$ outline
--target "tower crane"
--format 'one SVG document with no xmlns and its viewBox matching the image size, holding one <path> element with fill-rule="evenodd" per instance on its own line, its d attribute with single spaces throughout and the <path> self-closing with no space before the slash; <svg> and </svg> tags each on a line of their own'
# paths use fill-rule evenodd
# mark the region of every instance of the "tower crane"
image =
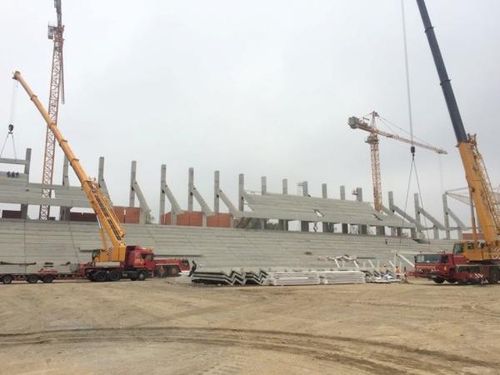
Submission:
<svg viewBox="0 0 500 375">
<path fill-rule="evenodd" d="M 382 188 L 380 167 L 379 146 L 379 135 L 384 137 L 389 138 L 412 145 L 412 149 L 415 146 L 435 152 L 439 154 L 448 154 L 445 150 L 405 138 L 398 135 L 383 131 L 377 128 L 376 123 L 376 119 L 380 117 L 377 112 L 373 111 L 370 115 L 370 122 L 368 123 L 365 118 L 361 119 L 353 116 L 349 118 L 348 123 L 352 129 L 359 129 L 370 133 L 365 142 L 370 145 L 371 155 L 371 164 L 373 188 L 374 204 L 376 211 L 382 211 Z"/>
<path fill-rule="evenodd" d="M 64 40 L 63 36 L 64 28 L 62 21 L 61 0 L 54 0 L 54 5 L 57 15 L 57 22 L 56 26 L 48 25 L 48 38 L 53 40 L 53 51 L 51 75 L 48 110 L 49 117 L 53 123 L 57 124 L 60 98 L 64 104 L 64 79 L 63 56 L 63 46 Z M 48 126 L 46 132 L 44 159 L 42 175 L 42 185 L 51 185 L 53 181 L 53 174 L 55 154 L 55 136 Z M 49 219 L 50 207 L 47 203 L 40 206 L 39 217 L 40 221 Z M 50 198 L 52 190 L 48 187 L 42 187 L 42 198 Z"/>
</svg>

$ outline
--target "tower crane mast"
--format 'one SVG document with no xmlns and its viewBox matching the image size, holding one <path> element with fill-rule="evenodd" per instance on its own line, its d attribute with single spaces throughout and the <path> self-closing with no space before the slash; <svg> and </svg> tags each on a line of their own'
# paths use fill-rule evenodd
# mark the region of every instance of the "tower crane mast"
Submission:
<svg viewBox="0 0 500 375">
<path fill-rule="evenodd" d="M 348 121 L 349 126 L 353 129 L 359 129 L 370 133 L 365 142 L 370 145 L 371 155 L 371 164 L 373 188 L 374 204 L 376 211 L 382 211 L 383 207 L 382 200 L 382 188 L 380 167 L 379 144 L 379 135 L 384 137 L 393 139 L 401 142 L 406 143 L 441 154 L 448 154 L 445 150 L 429 145 L 402 137 L 396 134 L 388 133 L 377 128 L 376 124 L 376 120 L 379 116 L 377 112 L 373 111 L 369 123 L 362 119 L 355 117 L 350 117 Z"/>
<path fill-rule="evenodd" d="M 49 25 L 48 30 L 48 38 L 53 40 L 53 52 L 51 74 L 48 110 L 49 117 L 53 123 L 57 124 L 59 105 L 60 101 L 64 102 L 64 79 L 63 56 L 63 48 L 64 40 L 63 36 L 64 28 L 62 21 L 61 0 L 54 0 L 54 5 L 57 15 L 57 23 L 55 26 Z M 46 132 L 44 158 L 42 176 L 42 185 L 51 185 L 53 181 L 55 153 L 55 136 L 48 126 Z M 50 206 L 46 204 L 40 206 L 39 220 L 48 220 L 50 212 Z M 42 188 L 42 198 L 50 198 L 51 194 L 51 189 L 47 186 Z"/>
</svg>

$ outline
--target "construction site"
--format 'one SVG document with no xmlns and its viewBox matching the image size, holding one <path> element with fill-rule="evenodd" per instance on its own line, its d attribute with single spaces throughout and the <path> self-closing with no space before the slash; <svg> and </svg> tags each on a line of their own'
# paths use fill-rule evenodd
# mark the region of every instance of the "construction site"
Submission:
<svg viewBox="0 0 500 375">
<path fill-rule="evenodd" d="M 12 82 L 10 117 L 0 156 L 0 295 L 4 304 L 0 316 L 0 374 L 389 374 L 500 374 L 500 361 L 492 354 L 499 350 L 500 316 L 500 189 L 494 185 L 496 164 L 479 152 L 493 143 L 493 132 L 462 121 L 462 90 L 454 91 L 432 22 L 434 2 L 388 0 L 380 12 L 389 10 L 399 26 L 400 49 L 402 117 L 410 126 L 400 127 L 377 110 L 361 108 L 357 114 L 340 111 L 334 134 L 350 134 L 356 143 L 329 148 L 327 160 L 318 146 L 311 151 L 299 146 L 322 136 L 321 129 L 301 136 L 295 145 L 292 131 L 267 129 L 245 125 L 248 134 L 233 133 L 228 128 L 216 134 L 225 140 L 217 144 L 189 110 L 184 115 L 195 122 L 196 140 L 175 152 L 174 159 L 164 149 L 183 142 L 188 130 L 151 128 L 141 122 L 135 130 L 113 124 L 113 109 L 145 122 L 165 115 L 148 107 L 167 105 L 141 89 L 114 88 L 149 104 L 136 111 L 124 101 L 102 103 L 102 113 L 85 129 L 96 105 L 65 105 L 65 99 L 87 103 L 89 97 L 100 95 L 98 86 L 77 91 L 91 76 L 76 79 L 63 59 L 68 30 L 79 27 L 75 15 L 71 24 L 63 22 L 64 0 L 48 1 L 53 22 L 47 27 L 51 50 L 49 96 L 44 71 L 13 66 L 11 75 L 0 81 L 2 85 Z M 414 136 L 415 111 L 436 106 L 444 113 L 438 137 L 431 137 L 432 144 Z M 419 40 L 418 49 L 434 72 L 425 78 L 411 76 L 412 26 Z M 430 83 L 441 101 L 421 107 L 412 100 L 411 80 Z M 178 5 L 167 11 L 159 4 L 157 20 L 170 19 Z M 30 18 L 48 6 L 35 3 L 29 7 Z M 117 27 L 128 6 L 124 5 L 120 15 L 107 15 Z M 37 137 L 28 128 L 44 131 L 39 144 L 27 144 Z M 194 93 L 175 103 L 204 100 Z M 106 87 L 106 76 L 118 65 L 99 76 L 99 86 Z M 439 25 L 449 22 L 438 5 Z M 128 51 L 116 41 L 116 49 L 127 59 Z M 151 160 L 154 148 L 167 159 Z M 257 111 L 250 116 L 252 121 L 270 113 Z M 29 59 L 41 59 L 36 54 L 48 47 L 34 49 Z M 440 173 L 426 171 L 435 165 L 438 157 Z M 285 175 L 275 175 L 274 159 Z M 177 52 L 189 49 L 187 37 Z M 325 5 L 325 15 L 339 10 Z M 252 131 L 261 144 L 251 145 Z M 396 170 L 403 158 L 407 169 Z M 148 12 L 142 10 L 136 14 L 138 20 Z M 253 84 L 236 80 L 238 87 Z M 243 75 L 257 74 L 247 67 Z M 232 109 L 220 103 L 220 112 Z M 18 5 L 4 10 L 19 12 Z M 461 48 L 455 59 L 468 52 Z M 386 146 L 393 154 L 384 158 Z M 113 38 L 112 27 L 104 33 Z M 71 52 L 73 59 L 84 51 Z"/>
</svg>

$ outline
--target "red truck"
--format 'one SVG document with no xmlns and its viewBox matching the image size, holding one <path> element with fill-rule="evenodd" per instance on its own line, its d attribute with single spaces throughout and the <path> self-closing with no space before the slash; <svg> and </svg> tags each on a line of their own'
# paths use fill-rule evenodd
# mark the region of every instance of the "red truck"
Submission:
<svg viewBox="0 0 500 375">
<path fill-rule="evenodd" d="M 415 277 L 426 278 L 433 281 L 438 284 L 446 282 L 450 283 L 469 284 L 479 284 L 487 281 L 491 284 L 497 283 L 500 272 L 500 268 L 498 264 L 492 264 L 471 262 L 463 255 L 463 251 L 457 251 L 457 245 L 463 245 L 460 243 L 455 245 L 454 253 L 432 254 L 420 254 L 415 257 L 415 269 L 414 273 Z"/>
<path fill-rule="evenodd" d="M 181 271 L 189 271 L 190 267 L 188 260 L 184 259 L 167 258 L 163 259 L 155 259 L 155 255 L 151 249 L 137 246 L 126 246 L 126 254 L 124 262 L 101 262 L 97 265 L 93 262 L 74 264 L 69 263 L 55 267 L 53 263 L 45 263 L 39 266 L 35 263 L 20 263 L 0 262 L 0 281 L 4 284 L 9 284 L 13 281 L 25 281 L 29 283 L 36 283 L 39 281 L 46 283 L 50 283 L 56 280 L 69 280 L 86 279 L 97 282 L 112 281 L 117 281 L 123 278 L 142 281 L 149 277 L 161 277 L 178 276 Z"/>
</svg>

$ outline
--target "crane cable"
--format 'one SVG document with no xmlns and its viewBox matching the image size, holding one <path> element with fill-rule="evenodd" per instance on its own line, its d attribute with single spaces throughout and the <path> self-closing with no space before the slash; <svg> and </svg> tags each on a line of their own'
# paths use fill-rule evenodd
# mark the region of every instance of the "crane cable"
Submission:
<svg viewBox="0 0 500 375">
<path fill-rule="evenodd" d="M 9 138 L 12 140 L 12 143 L 14 158 L 17 159 L 17 155 L 14 136 L 14 125 L 16 110 L 17 95 L 18 87 L 19 86 L 17 81 L 14 81 L 13 84 L 11 100 L 10 116 L 9 120 L 8 131 L 1 149 L 0 153 L 0 157 L 2 157 L 7 143 Z"/>
<path fill-rule="evenodd" d="M 411 163 L 406 194 L 404 211 L 406 212 L 408 204 L 412 178 L 414 173 L 418 191 L 418 195 L 421 207 L 424 209 L 424 205 L 422 197 L 422 194 L 415 157 L 415 152 L 413 124 L 412 104 L 411 93 L 411 88 L 410 73 L 408 51 L 407 32 L 404 0 L 401 0 L 402 27 L 403 33 L 403 44 L 404 50 L 405 72 L 406 80 L 407 100 L 408 116 L 410 131 L 410 135 L 411 145 L 410 149 L 411 155 Z M 429 228 L 426 216 L 423 214 L 426 234 L 429 239 Z M 402 243 L 400 238 L 400 248 Z M 402 223 L 404 223 L 404 219 L 402 219 Z"/>
</svg>

